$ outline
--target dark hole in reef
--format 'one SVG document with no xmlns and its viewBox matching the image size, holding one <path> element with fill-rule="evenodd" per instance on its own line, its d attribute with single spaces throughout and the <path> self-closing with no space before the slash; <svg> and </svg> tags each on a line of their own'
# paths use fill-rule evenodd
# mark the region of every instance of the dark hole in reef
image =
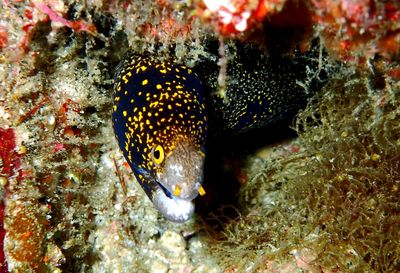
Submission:
<svg viewBox="0 0 400 273">
<path fill-rule="evenodd" d="M 71 20 L 84 19 L 86 18 L 85 14 L 79 11 L 78 11 L 77 7 L 75 7 L 74 5 L 70 7 L 69 8 L 66 14 L 66 19 Z"/>
<path fill-rule="evenodd" d="M 97 111 L 96 107 L 92 106 L 88 106 L 85 110 L 85 113 L 89 114 L 93 114 L 97 112 Z"/>
<path fill-rule="evenodd" d="M 386 85 L 386 81 L 385 76 L 380 74 L 376 74 L 376 75 L 370 78 L 369 81 L 372 89 L 375 90 L 381 90 L 385 89 Z"/>
<path fill-rule="evenodd" d="M 239 207 L 238 200 L 238 195 L 240 188 L 241 173 L 245 170 L 246 159 L 259 149 L 269 144 L 275 143 L 283 140 L 295 137 L 297 133 L 289 127 L 293 122 L 293 118 L 290 117 L 274 125 L 261 129 L 252 131 L 238 135 L 221 136 L 209 142 L 206 147 L 207 155 L 205 162 L 203 186 L 207 194 L 195 199 L 197 215 L 211 227 L 216 231 L 222 229 L 224 224 L 238 217 L 244 208 Z"/>
<path fill-rule="evenodd" d="M 263 34 L 258 34 L 256 33 L 252 35 L 257 35 L 262 39 L 266 47 L 272 54 L 275 53 L 281 54 L 290 52 L 292 48 L 294 48 L 298 42 L 304 40 L 312 35 L 312 16 L 306 3 L 302 2 L 289 0 L 285 4 L 281 12 L 271 15 L 263 24 Z"/>
<path fill-rule="evenodd" d="M 100 50 L 105 48 L 106 47 L 106 43 L 102 40 L 98 38 L 94 38 L 95 43 L 94 43 L 92 47 L 94 51 L 95 50 Z"/>
<path fill-rule="evenodd" d="M 92 14 L 93 22 L 95 25 L 98 33 L 102 33 L 103 35 L 107 37 L 111 35 L 114 28 L 117 22 L 114 17 L 106 15 L 99 13 L 94 10 L 90 10 L 90 14 Z"/>
</svg>

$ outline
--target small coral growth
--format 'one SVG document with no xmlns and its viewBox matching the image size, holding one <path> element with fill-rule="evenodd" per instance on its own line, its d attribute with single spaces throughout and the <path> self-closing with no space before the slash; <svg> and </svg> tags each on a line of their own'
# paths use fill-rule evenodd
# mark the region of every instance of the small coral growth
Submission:
<svg viewBox="0 0 400 273">
<path fill-rule="evenodd" d="M 314 10 L 314 19 L 317 23 L 322 35 L 329 50 L 343 60 L 364 65 L 366 61 L 372 58 L 377 54 L 389 59 L 398 57 L 400 53 L 400 9 L 399 2 L 395 0 L 383 1 L 375 1 L 363 0 L 355 1 L 341 0 L 337 1 L 327 0 L 313 0 Z"/>
<path fill-rule="evenodd" d="M 396 272 L 400 270 L 400 231 L 398 227 L 400 223 L 399 193 L 400 161 L 400 127 L 398 121 L 400 117 L 399 83 L 385 79 L 385 84 L 382 90 L 372 89 L 370 79 L 357 75 L 341 75 L 340 79 L 332 80 L 325 89 L 325 93 L 318 103 L 301 113 L 296 127 L 300 135 L 301 152 L 281 159 L 261 160 L 253 160 L 251 164 L 251 180 L 242 190 L 242 204 L 247 207 L 247 215 L 227 226 L 224 232 L 226 237 L 214 246 L 226 266 L 234 269 L 269 270 L 277 272 L 299 268 L 315 272 L 333 272 L 338 270 L 342 272 Z M 382 95 L 387 99 L 385 103 L 381 103 Z"/>
<path fill-rule="evenodd" d="M 40 207 L 37 201 L 33 199 L 29 200 L 21 198 L 21 199 L 9 201 L 7 205 L 7 214 L 12 214 L 13 218 L 8 218 L 5 223 L 5 226 L 7 230 L 7 242 L 5 247 L 9 263 L 12 265 L 8 269 L 13 272 L 42 272 L 45 268 L 44 259 L 45 231 L 46 217 L 45 219 L 46 206 Z"/>
</svg>

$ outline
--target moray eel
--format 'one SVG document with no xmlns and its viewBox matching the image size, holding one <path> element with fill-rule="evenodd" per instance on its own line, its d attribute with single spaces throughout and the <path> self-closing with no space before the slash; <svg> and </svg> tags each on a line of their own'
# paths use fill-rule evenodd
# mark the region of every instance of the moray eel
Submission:
<svg viewBox="0 0 400 273">
<path fill-rule="evenodd" d="M 271 54 L 267 55 L 262 53 L 259 49 L 247 46 L 243 47 L 237 44 L 228 57 L 226 88 L 223 99 L 214 92 L 218 89 L 218 75 L 219 67 L 216 61 L 205 59 L 198 62 L 194 69 L 202 82 L 207 94 L 213 94 L 208 99 L 207 103 L 209 111 L 209 131 L 218 133 L 225 137 L 265 128 L 282 121 L 291 122 L 298 111 L 306 106 L 309 100 L 319 90 L 326 81 L 326 71 L 317 71 L 319 67 L 318 59 L 319 55 L 319 45 L 314 45 L 311 50 L 306 53 L 295 52 L 292 56 L 284 56 Z"/>
<path fill-rule="evenodd" d="M 112 117 L 114 130 L 121 150 L 140 184 L 157 209 L 168 219 L 175 222 L 184 222 L 190 218 L 194 210 L 193 199 L 199 194 L 205 193 L 202 187 L 203 167 L 205 155 L 204 148 L 208 126 L 214 135 L 223 133 L 235 134 L 266 126 L 289 116 L 293 116 L 299 109 L 305 106 L 310 95 L 298 81 L 305 82 L 307 68 L 302 58 L 274 60 L 253 52 L 246 52 L 236 55 L 228 64 L 228 78 L 225 98 L 214 95 L 217 88 L 218 67 L 217 62 L 200 62 L 196 68 L 197 77 L 190 68 L 176 63 L 173 59 L 162 61 L 149 54 L 132 54 L 122 61 L 117 70 L 114 87 L 114 101 Z"/>
<path fill-rule="evenodd" d="M 199 194 L 205 194 L 202 187 L 204 156 L 204 146 L 207 128 L 207 118 L 205 110 L 205 104 L 204 91 L 200 82 L 191 69 L 183 65 L 176 64 L 171 60 L 160 61 L 152 56 L 132 54 L 119 65 L 115 78 L 114 93 L 114 102 L 112 116 L 114 131 L 120 147 L 138 181 L 157 209 L 169 220 L 175 222 L 184 222 L 192 216 L 194 209 L 193 199 Z"/>
</svg>

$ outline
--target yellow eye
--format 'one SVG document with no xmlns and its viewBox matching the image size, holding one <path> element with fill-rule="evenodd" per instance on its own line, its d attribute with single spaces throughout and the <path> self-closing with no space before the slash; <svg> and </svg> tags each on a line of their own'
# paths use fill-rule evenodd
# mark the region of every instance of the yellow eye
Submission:
<svg viewBox="0 0 400 273">
<path fill-rule="evenodd" d="M 153 149 L 153 158 L 154 162 L 156 165 L 160 165 L 164 160 L 165 156 L 163 147 L 160 145 L 156 145 Z"/>
</svg>

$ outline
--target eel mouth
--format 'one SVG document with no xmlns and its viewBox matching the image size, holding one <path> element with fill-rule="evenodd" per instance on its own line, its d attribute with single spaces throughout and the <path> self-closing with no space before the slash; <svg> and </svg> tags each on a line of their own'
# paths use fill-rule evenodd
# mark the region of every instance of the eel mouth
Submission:
<svg viewBox="0 0 400 273">
<path fill-rule="evenodd" d="M 167 219 L 172 222 L 181 223 L 185 222 L 191 218 L 194 212 L 194 202 L 191 200 L 183 199 L 173 195 L 168 189 L 164 187 L 161 183 L 157 182 L 157 186 L 158 186 L 153 195 L 152 201 L 155 206 L 163 215 Z"/>
</svg>

